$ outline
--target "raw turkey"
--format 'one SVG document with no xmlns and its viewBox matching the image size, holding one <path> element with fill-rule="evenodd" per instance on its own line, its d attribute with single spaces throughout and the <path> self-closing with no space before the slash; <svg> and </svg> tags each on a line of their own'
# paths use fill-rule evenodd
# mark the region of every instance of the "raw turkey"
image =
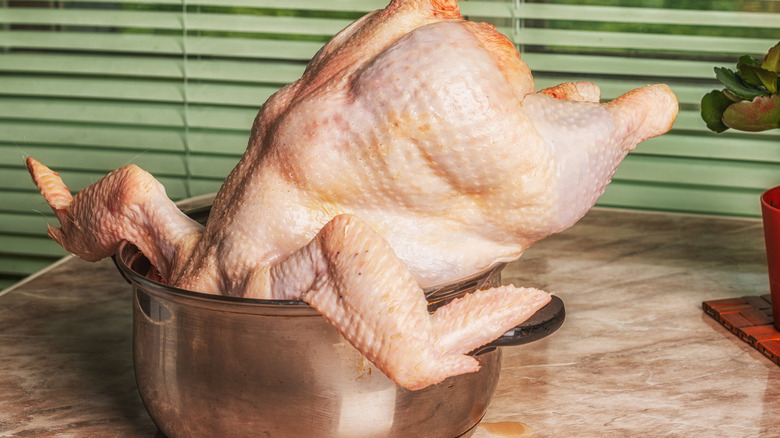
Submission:
<svg viewBox="0 0 780 438">
<path fill-rule="evenodd" d="M 111 256 L 123 239 L 134 243 L 149 258 L 168 285 L 196 291 L 245 297 L 303 300 L 321 312 L 347 340 L 401 387 L 419 389 L 451 376 L 478 370 L 477 360 L 465 354 L 524 321 L 551 299 L 547 292 L 508 285 L 472 293 L 429 314 L 422 288 L 450 282 L 517 258 L 534 242 L 571 226 L 594 205 L 625 155 L 643 140 L 669 131 L 677 113 L 677 99 L 666 85 L 652 85 L 632 91 L 608 103 L 599 103 L 599 88 L 590 82 L 568 83 L 536 92 L 531 72 L 511 42 L 490 25 L 462 20 L 456 0 L 393 0 L 386 9 L 370 13 L 340 32 L 316 54 L 299 80 L 274 94 L 261 108 L 252 128 L 247 150 L 218 193 L 205 229 L 180 212 L 153 176 L 132 164 L 117 170 L 73 197 L 57 174 L 30 157 L 27 168 L 62 225 L 48 233 L 67 250 L 89 261 Z"/>
</svg>

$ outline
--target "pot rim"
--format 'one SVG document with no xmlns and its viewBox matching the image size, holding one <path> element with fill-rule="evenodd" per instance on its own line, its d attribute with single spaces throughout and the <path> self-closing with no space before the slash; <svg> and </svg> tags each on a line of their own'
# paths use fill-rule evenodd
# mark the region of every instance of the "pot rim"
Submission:
<svg viewBox="0 0 780 438">
<path fill-rule="evenodd" d="M 160 293 L 164 292 L 178 297 L 216 303 L 235 304 L 266 307 L 296 307 L 301 309 L 310 308 L 319 315 L 310 305 L 301 300 L 284 300 L 249 298 L 226 295 L 204 293 L 176 287 L 155 281 L 147 277 L 139 271 L 138 264 L 144 269 L 150 266 L 149 261 L 135 245 L 127 241 L 122 241 L 112 259 L 122 275 L 128 283 L 142 287 L 146 291 L 154 290 Z M 424 289 L 424 293 L 429 302 L 437 302 L 445 299 L 463 295 L 469 291 L 479 289 L 486 280 L 504 268 L 505 263 L 500 263 L 484 271 L 451 283 Z"/>
</svg>

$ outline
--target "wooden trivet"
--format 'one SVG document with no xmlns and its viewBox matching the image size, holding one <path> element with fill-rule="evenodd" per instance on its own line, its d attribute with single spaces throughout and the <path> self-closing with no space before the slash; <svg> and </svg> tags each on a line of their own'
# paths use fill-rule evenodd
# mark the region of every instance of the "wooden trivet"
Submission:
<svg viewBox="0 0 780 438">
<path fill-rule="evenodd" d="M 704 301 L 702 304 L 704 311 L 737 336 L 754 347 L 776 364 L 780 365 L 780 333 L 774 325 L 771 299 L 770 294 L 759 296 L 752 296 Z"/>
</svg>

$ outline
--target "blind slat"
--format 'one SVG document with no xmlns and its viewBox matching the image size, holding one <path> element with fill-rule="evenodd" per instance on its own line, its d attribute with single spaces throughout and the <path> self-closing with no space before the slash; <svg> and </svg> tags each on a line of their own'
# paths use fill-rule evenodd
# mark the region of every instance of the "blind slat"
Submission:
<svg viewBox="0 0 780 438">
<path fill-rule="evenodd" d="M 777 163 L 713 160 L 704 160 L 696 158 L 648 156 L 632 154 L 624 160 L 614 177 L 615 180 L 687 185 L 707 185 L 713 187 L 748 189 L 760 190 L 777 184 Z"/>
<path fill-rule="evenodd" d="M 186 172 L 184 161 L 180 153 L 142 152 L 104 149 L 100 150 L 85 150 L 58 148 L 28 147 L 21 148 L 25 155 L 37 157 L 45 156 L 50 163 L 57 163 L 57 167 L 63 169 L 77 169 L 81 171 L 89 171 L 99 173 L 104 172 L 106 165 L 114 164 L 115 168 L 130 164 L 136 164 L 149 172 L 163 176 L 184 176 Z M 0 161 L 5 162 L 21 161 L 18 152 L 15 148 L 0 148 Z M 21 174 L 21 181 L 29 184 L 29 176 Z"/>
<path fill-rule="evenodd" d="M 480 15 L 480 6 L 493 6 L 493 10 L 504 12 L 494 17 L 513 18 L 561 20 L 626 23 L 716 26 L 724 27 L 777 28 L 777 15 L 770 13 L 734 11 L 708 11 L 676 9 L 662 9 L 642 7 L 624 7 L 531 3 L 521 2 L 517 11 L 511 11 L 506 15 L 507 11 L 499 6 L 485 2 L 485 5 L 473 5 L 473 14 Z M 483 2 L 463 2 L 463 9 L 471 13 L 473 3 Z"/>
<path fill-rule="evenodd" d="M 104 100 L 121 100 L 155 102 L 199 103 L 249 106 L 256 109 L 269 97 L 280 88 L 275 86 L 243 85 L 220 83 L 194 83 L 187 86 L 175 81 L 162 82 L 158 81 L 117 79 L 65 77 L 67 76 L 47 77 L 24 75 L 7 75 L 0 82 L 0 94 L 21 96 L 90 98 Z"/>
<path fill-rule="evenodd" d="M 67 254 L 62 248 L 46 236 L 41 236 L 37 237 L 31 236 L 7 235 L 0 235 L 0 244 L 5 248 L 13 248 L 12 254 L 28 256 L 41 256 L 49 258 L 65 256 Z M 41 220 L 41 226 L 46 227 L 46 223 Z"/>
<path fill-rule="evenodd" d="M 541 29 L 523 28 L 516 35 L 516 43 L 521 44 L 556 46 L 614 48 L 626 48 L 661 51 L 691 51 L 699 53 L 735 54 L 739 55 L 749 53 L 763 53 L 777 41 L 773 40 L 750 38 L 734 38 L 705 36 L 663 35 L 647 33 L 603 32 L 550 29 Z"/>
<path fill-rule="evenodd" d="M 17 72 L 71 74 L 98 76 L 180 79 L 184 78 L 223 81 L 237 81 L 249 83 L 272 83 L 281 85 L 294 81 L 303 73 L 305 65 L 300 62 L 295 63 L 291 62 L 258 60 L 245 61 L 192 59 L 187 61 L 185 75 L 185 63 L 180 59 L 141 57 L 126 57 L 105 54 L 101 55 L 70 54 L 64 55 L 53 53 L 40 54 L 0 53 L 0 72 Z"/>
<path fill-rule="evenodd" d="M 23 276 L 33 272 L 35 272 L 44 268 L 58 259 L 58 257 L 47 257 L 43 258 L 37 257 L 21 257 L 17 255 L 6 255 L 0 254 L 0 276 L 16 275 Z M 3 237 L 0 235 L 0 246 L 3 246 Z M 65 252 L 63 251 L 62 255 L 64 256 Z"/>
<path fill-rule="evenodd" d="M 63 73 L 109 76 L 170 78 L 181 79 L 185 77 L 183 60 L 177 59 L 136 56 L 132 57 L 104 54 L 61 54 L 53 52 L 43 53 L 0 53 L 0 72 Z"/>
<path fill-rule="evenodd" d="M 12 46 L 16 48 L 37 49 L 55 49 L 81 51 L 96 51 L 106 53 L 116 52 L 164 54 L 176 54 L 180 55 L 184 53 L 184 46 L 181 36 L 165 35 L 125 34 L 107 33 L 98 37 L 89 32 L 59 32 L 27 31 L 0 31 L 0 43 L 4 46 Z"/>
<path fill-rule="evenodd" d="M 40 212 L 33 211 L 21 213 L 16 213 L 0 212 L 0 221 L 3 225 L 3 234 L 16 234 L 39 235 L 41 234 L 40 226 L 42 222 L 48 221 L 52 224 L 56 224 L 56 217 L 51 213 L 41 209 Z"/>
<path fill-rule="evenodd" d="M 77 101 L 50 99 L 37 99 L 10 97 L 0 99 L 0 118 L 45 121 L 70 121 L 82 123 L 131 125 L 143 130 L 149 127 L 183 127 L 187 125 L 194 128 L 249 130 L 256 114 L 255 108 L 244 108 L 198 105 L 191 105 L 185 113 L 183 105 L 169 104 L 151 104 L 131 102 Z"/>
<path fill-rule="evenodd" d="M 186 37 L 186 43 L 181 35 L 105 34 L 97 38 L 90 32 L 61 32 L 57 33 L 38 31 L 0 31 L 0 45 L 31 49 L 56 49 L 83 52 L 90 51 L 108 53 L 149 53 L 159 55 L 183 55 L 185 51 L 191 55 L 233 57 L 282 59 L 289 60 L 308 60 L 320 49 L 321 43 L 301 41 L 267 40 L 243 38 L 197 37 Z"/>
<path fill-rule="evenodd" d="M 660 210 L 702 214 L 710 214 L 731 216 L 760 215 L 760 206 L 757 200 L 763 190 L 729 189 L 700 186 L 672 185 L 662 184 L 656 185 L 615 180 L 607 188 L 597 205 L 605 207 L 615 207 L 648 210 Z"/>
<path fill-rule="evenodd" d="M 27 146 L 41 146 L 67 148 L 78 148 L 86 152 L 93 148 L 108 148 L 135 151 L 165 151 L 179 153 L 185 150 L 188 142 L 191 151 L 203 153 L 240 154 L 244 152 L 249 134 L 249 127 L 244 127 L 239 130 L 215 130 L 191 129 L 186 137 L 179 129 L 152 127 L 139 128 L 113 125 L 92 125 L 70 124 L 66 122 L 36 121 L 22 120 L 18 121 L 0 120 L 0 130 L 3 134 L 3 141 L 0 146 L 18 150 L 20 155 Z"/>
<path fill-rule="evenodd" d="M 54 9 L 32 8 L 13 8 L 0 15 L 0 23 L 35 25 L 50 25 L 80 27 L 86 26 L 110 29 L 119 29 L 129 32 L 140 29 L 190 31 L 241 32 L 331 36 L 348 25 L 353 20 L 320 18 L 273 16 L 260 16 L 211 13 L 189 13 L 183 16 L 180 11 L 140 11 L 107 9 Z"/>
<path fill-rule="evenodd" d="M 86 125 L 65 120 L 59 122 L 48 120 L 41 121 L 29 120 L 6 120 L 0 119 L 0 130 L 3 134 L 2 138 L 4 143 L 21 151 L 27 145 L 49 145 L 53 147 L 70 148 L 111 148 L 133 150 L 182 152 L 185 148 L 185 137 L 179 129 L 175 129 L 145 126 L 143 130 L 133 126 L 103 125 Z"/>
<path fill-rule="evenodd" d="M 711 80 L 714 76 L 713 70 L 714 66 L 726 66 L 726 63 L 716 63 L 705 61 L 694 61 L 665 59 L 629 58 L 614 56 L 566 55 L 539 53 L 524 53 L 523 58 L 533 71 L 537 71 L 537 74 L 544 72 L 572 72 L 572 66 L 576 66 L 575 72 L 580 75 L 587 74 L 618 75 L 669 78 L 698 79 Z"/>
<path fill-rule="evenodd" d="M 780 141 L 767 135 L 765 139 L 752 138 L 748 141 L 733 135 L 720 135 L 710 134 L 706 136 L 698 135 L 684 135 L 671 133 L 662 136 L 647 140 L 631 153 L 635 155 L 653 155 L 671 157 L 686 157 L 727 160 L 767 162 L 775 165 L 780 164 Z"/>
<path fill-rule="evenodd" d="M 77 100 L 39 99 L 9 97 L 0 99 L 0 118 L 12 119 L 66 121 L 85 123 L 106 123 L 137 126 L 180 127 L 185 126 L 185 117 L 182 105 L 168 104 L 148 104 L 129 102 L 118 103 L 95 101 Z"/>
<path fill-rule="evenodd" d="M 184 21 L 180 12 L 158 11 L 143 11 L 119 10 L 115 8 L 105 9 L 76 9 L 58 8 L 54 9 L 37 7 L 39 8 L 12 8 L 4 11 L 0 16 L 0 23 L 15 24 L 40 25 L 89 26 L 101 28 L 142 29 L 175 29 L 180 30 L 184 28 Z"/>
<path fill-rule="evenodd" d="M 177 81 L 161 82 L 122 79 L 82 78 L 69 76 L 47 77 L 24 75 L 5 75 L 0 83 L 0 94 L 19 96 L 94 98 L 106 100 L 125 100 L 163 102 L 185 102 L 184 85 Z"/>
</svg>

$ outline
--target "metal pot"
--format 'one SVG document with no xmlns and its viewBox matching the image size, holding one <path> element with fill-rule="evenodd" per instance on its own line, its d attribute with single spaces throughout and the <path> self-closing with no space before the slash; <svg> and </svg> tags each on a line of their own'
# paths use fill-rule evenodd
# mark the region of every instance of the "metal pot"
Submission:
<svg viewBox="0 0 780 438">
<path fill-rule="evenodd" d="M 151 265 L 135 246 L 123 242 L 114 258 L 117 266 L 134 288 L 134 365 L 138 389 L 147 411 L 160 430 L 169 437 L 404 437 L 415 436 L 451 438 L 470 435 L 486 411 L 498 381 L 501 365 L 501 350 L 496 346 L 522 344 L 541 338 L 556 330 L 563 323 L 564 313 L 562 302 L 556 298 L 528 321 L 492 343 L 472 353 L 482 366 L 478 372 L 452 377 L 439 384 L 412 392 L 397 386 L 355 349 L 315 310 L 303 302 L 247 299 L 210 295 L 170 287 L 146 278 Z M 480 288 L 500 284 L 500 266 L 485 273 L 452 285 L 427 292 L 432 309 L 460 295 Z"/>
</svg>

